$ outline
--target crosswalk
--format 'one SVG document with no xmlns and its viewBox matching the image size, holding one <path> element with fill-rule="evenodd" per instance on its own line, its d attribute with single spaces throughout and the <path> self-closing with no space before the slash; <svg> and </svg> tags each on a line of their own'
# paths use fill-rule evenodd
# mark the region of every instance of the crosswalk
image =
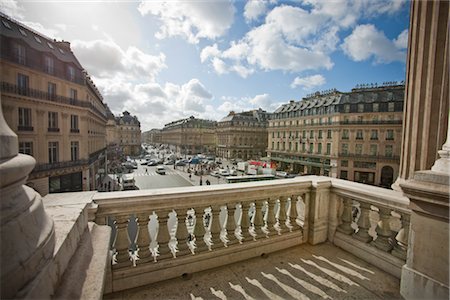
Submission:
<svg viewBox="0 0 450 300">
<path fill-rule="evenodd" d="M 147 173 L 144 171 L 138 171 L 140 172 L 135 172 L 133 173 L 135 177 L 150 176 L 163 176 L 153 171 L 148 171 Z M 166 170 L 166 175 L 177 175 L 177 172 L 171 171 Z"/>
</svg>

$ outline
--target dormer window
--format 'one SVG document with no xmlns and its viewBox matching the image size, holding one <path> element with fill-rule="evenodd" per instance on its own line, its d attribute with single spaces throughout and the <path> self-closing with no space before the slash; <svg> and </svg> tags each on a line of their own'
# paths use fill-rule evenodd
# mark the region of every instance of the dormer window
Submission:
<svg viewBox="0 0 450 300">
<path fill-rule="evenodd" d="M 47 42 L 48 47 L 52 49 L 54 49 L 53 45 L 51 43 Z"/>
<path fill-rule="evenodd" d="M 42 43 L 39 37 L 35 36 L 34 35 L 34 39 L 37 40 L 35 41 L 41 44 Z"/>
<path fill-rule="evenodd" d="M 10 25 L 6 20 L 2 20 L 3 25 L 7 28 L 10 29 L 12 29 Z"/>
<path fill-rule="evenodd" d="M 45 56 L 44 59 L 44 71 L 49 74 L 53 74 L 54 72 L 54 62 L 53 58 L 49 57 L 50 56 Z"/>
<path fill-rule="evenodd" d="M 67 68 L 67 72 L 68 80 L 73 81 L 75 81 L 75 70 L 73 66 L 68 66 Z"/>
<path fill-rule="evenodd" d="M 19 28 L 19 32 L 24 36 L 25 36 L 26 38 L 27 34 L 23 29 Z"/>
<path fill-rule="evenodd" d="M 24 46 L 20 44 L 15 43 L 13 46 L 14 59 L 20 64 L 21 64 L 25 65 L 26 61 L 26 50 Z"/>
</svg>

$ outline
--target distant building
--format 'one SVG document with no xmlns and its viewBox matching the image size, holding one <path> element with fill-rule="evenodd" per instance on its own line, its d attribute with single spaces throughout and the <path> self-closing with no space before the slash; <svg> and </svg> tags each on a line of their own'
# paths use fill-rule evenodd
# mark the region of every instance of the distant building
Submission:
<svg viewBox="0 0 450 300">
<path fill-rule="evenodd" d="M 230 159 L 240 158 L 246 160 L 260 158 L 266 155 L 268 136 L 267 137 L 268 116 L 269 114 L 265 111 L 260 109 L 237 113 L 232 111 L 224 118 L 218 122 L 216 131 L 217 137 L 217 142 L 216 153 L 218 157 Z"/>
<path fill-rule="evenodd" d="M 102 96 L 71 50 L 69 42 L 50 39 L 11 19 L 0 13 L 1 22 L 0 27 L 0 67 L 2 71 L 1 92 L 1 102 L 4 116 L 8 124 L 19 137 L 19 152 L 31 155 L 37 160 L 36 166 L 28 179 L 28 183 L 42 195 L 50 193 L 89 190 L 95 190 L 99 181 L 99 170 L 104 167 L 104 152 L 106 145 L 106 109 Z"/>
<path fill-rule="evenodd" d="M 141 136 L 140 123 L 136 116 L 132 116 L 128 111 L 124 111 L 123 115 L 115 118 L 116 122 L 117 130 L 117 140 L 120 147 L 124 155 L 135 156 L 141 154 Z"/>
<path fill-rule="evenodd" d="M 292 101 L 279 107 L 272 115 L 269 122 L 268 137 L 269 143 L 267 151 L 272 161 L 278 169 L 287 170 L 295 173 L 325 175 L 375 185 L 389 187 L 398 176 L 399 168 L 402 127 L 404 92 L 405 88 L 403 84 L 390 83 L 379 87 L 372 85 L 358 86 L 348 93 L 344 93 L 333 90 L 326 93 L 316 93 L 298 102 Z"/>
<path fill-rule="evenodd" d="M 215 131 L 217 123 L 216 121 L 198 119 L 192 116 L 188 118 L 179 120 L 166 124 L 162 130 L 162 143 L 170 146 L 173 150 L 183 154 L 190 155 L 199 153 L 214 154 L 216 145 L 216 138 Z"/>
<path fill-rule="evenodd" d="M 148 144 L 161 144 L 162 142 L 162 130 L 160 129 L 152 129 L 148 131 L 142 133 L 142 142 L 144 142 Z"/>
</svg>

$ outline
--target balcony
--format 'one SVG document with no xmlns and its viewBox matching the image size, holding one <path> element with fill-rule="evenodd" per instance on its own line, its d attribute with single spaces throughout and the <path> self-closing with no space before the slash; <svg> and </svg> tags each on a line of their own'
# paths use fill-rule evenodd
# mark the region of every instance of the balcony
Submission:
<svg viewBox="0 0 450 300">
<path fill-rule="evenodd" d="M 78 133 L 81 131 L 77 128 L 71 128 L 70 131 L 70 133 Z"/>
<path fill-rule="evenodd" d="M 68 161 L 58 162 L 37 164 L 33 170 L 34 173 L 37 172 L 53 170 L 58 169 L 67 168 L 77 166 L 87 165 L 88 164 L 88 160 L 84 159 L 80 159 L 82 160 Z"/>
<path fill-rule="evenodd" d="M 192 289 L 190 282 L 180 283 L 178 278 L 210 278 L 204 284 L 233 298 L 243 291 L 254 298 L 278 296 L 284 298 L 288 296 L 300 298 L 303 293 L 314 299 L 318 296 L 340 298 L 356 293 L 360 297 L 387 296 L 399 298 L 399 277 L 406 258 L 407 238 L 402 232 L 408 232 L 410 211 L 408 207 L 409 201 L 398 192 L 327 177 L 305 176 L 300 178 L 262 182 L 183 188 L 102 193 L 91 192 L 47 195 L 44 199 L 48 214 L 59 217 L 55 219 L 55 233 L 66 232 L 70 235 L 81 235 L 82 230 L 68 231 L 66 218 L 59 219 L 61 209 L 81 207 L 80 216 L 72 226 L 79 228 L 94 226 L 90 221 L 95 221 L 97 228 L 111 228 L 112 238 L 107 235 L 101 240 L 92 239 L 89 243 L 102 245 L 103 253 L 93 253 L 97 260 L 90 265 L 108 261 L 102 270 L 85 271 L 108 275 L 96 283 L 104 286 L 97 293 L 103 292 L 106 298 L 134 298 L 138 295 L 173 298 L 190 289 L 194 296 L 213 297 L 205 288 Z M 62 279 L 63 295 L 74 289 Z M 83 248 L 82 243 L 74 251 L 74 255 Z M 106 252 L 104 240 L 111 241 Z M 93 258 L 81 256 L 84 260 Z M 363 292 L 359 286 L 366 287 Z"/>
<path fill-rule="evenodd" d="M 19 125 L 18 127 L 18 131 L 33 131 L 34 129 L 34 127 L 32 126 L 25 126 Z"/>
<path fill-rule="evenodd" d="M 48 132 L 56 132 L 56 133 L 60 131 L 60 129 L 58 128 L 53 128 L 49 127 L 48 130 Z"/>
<path fill-rule="evenodd" d="M 400 156 L 396 155 L 380 155 L 366 154 L 348 153 L 342 152 L 338 154 L 341 157 L 348 157 L 358 159 L 358 158 L 362 159 L 375 160 L 393 160 L 398 161 L 400 160 Z"/>
</svg>

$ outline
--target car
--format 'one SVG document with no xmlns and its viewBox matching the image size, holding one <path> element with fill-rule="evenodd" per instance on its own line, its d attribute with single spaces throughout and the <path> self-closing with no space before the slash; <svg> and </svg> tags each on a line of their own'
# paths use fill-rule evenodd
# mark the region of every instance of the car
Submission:
<svg viewBox="0 0 450 300">
<path fill-rule="evenodd" d="M 209 173 L 211 174 L 210 175 L 214 177 L 220 177 L 220 175 L 218 171 L 213 171 Z"/>
<path fill-rule="evenodd" d="M 164 162 L 164 165 L 173 165 L 174 163 L 174 161 L 172 160 L 167 160 L 168 161 Z"/>
<path fill-rule="evenodd" d="M 185 166 L 186 164 L 187 163 L 183 160 L 179 160 L 175 162 L 175 165 L 178 166 Z"/>
<path fill-rule="evenodd" d="M 275 175 L 278 177 L 287 178 L 285 177 L 289 174 L 287 172 L 281 171 L 277 171 Z"/>
<path fill-rule="evenodd" d="M 228 170 L 224 169 L 220 169 L 219 171 L 219 175 L 224 176 L 230 176 L 230 174 Z"/>
<path fill-rule="evenodd" d="M 139 164 L 144 165 L 148 165 L 148 161 L 146 160 L 144 161 L 143 161 Z"/>
<path fill-rule="evenodd" d="M 237 176 L 237 171 L 235 169 L 231 169 L 229 173 L 231 177 L 232 176 Z"/>
<path fill-rule="evenodd" d="M 166 173 L 166 171 L 164 167 L 162 166 L 158 166 L 156 169 L 156 173 L 160 174 L 161 175 L 165 175 Z"/>
</svg>

